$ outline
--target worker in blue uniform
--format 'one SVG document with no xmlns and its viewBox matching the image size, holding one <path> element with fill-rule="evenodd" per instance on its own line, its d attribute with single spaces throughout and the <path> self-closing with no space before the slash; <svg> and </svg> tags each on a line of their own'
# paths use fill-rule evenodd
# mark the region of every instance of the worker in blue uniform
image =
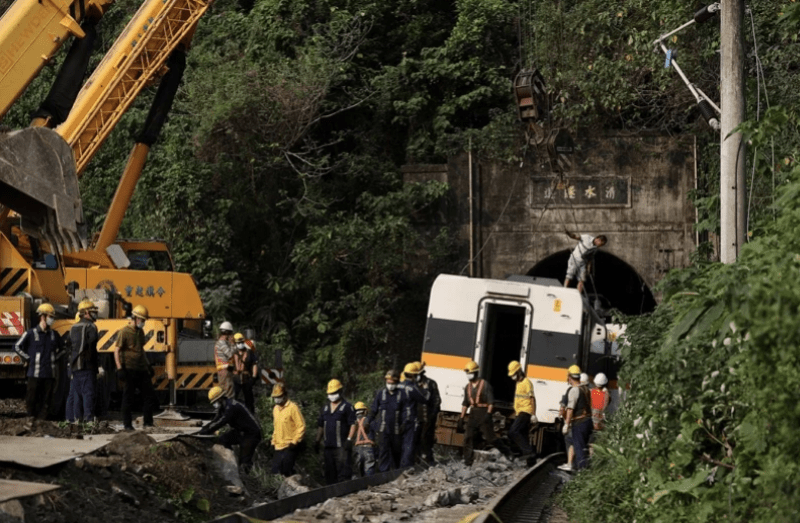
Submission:
<svg viewBox="0 0 800 523">
<path fill-rule="evenodd" d="M 408 403 L 406 421 L 406 429 L 403 435 L 403 449 L 400 464 L 401 468 L 412 466 L 418 453 L 424 418 L 423 410 L 430 398 L 430 393 L 427 389 L 423 390 L 417 382 L 417 377 L 422 369 L 420 363 L 412 362 L 405 366 L 403 373 L 406 378 L 400 383 L 408 397 Z"/>
<path fill-rule="evenodd" d="M 239 445 L 239 463 L 244 473 L 249 473 L 253 464 L 253 458 L 256 448 L 263 438 L 262 431 L 259 423 L 245 405 L 225 395 L 223 389 L 219 386 L 214 386 L 208 393 L 209 402 L 216 408 L 216 414 L 214 419 L 199 431 L 200 435 L 213 434 L 226 425 L 230 428 L 219 437 L 219 443 L 229 449 L 234 445 Z"/>
<path fill-rule="evenodd" d="M 352 404 L 346 401 L 342 395 L 343 387 L 339 380 L 334 379 L 329 381 L 327 388 L 327 401 L 318 418 L 318 431 L 315 444 L 315 450 L 319 448 L 320 444 L 324 442 L 324 468 L 325 478 L 328 485 L 352 479 L 352 458 L 351 454 L 356 428 L 356 414 Z"/>
<path fill-rule="evenodd" d="M 385 387 L 377 391 L 370 410 L 368 424 L 375 428 L 378 444 L 378 472 L 384 472 L 398 467 L 402 456 L 403 435 L 408 426 L 406 422 L 409 401 L 405 390 L 399 387 L 399 373 L 395 370 L 389 370 L 385 376 Z"/>
<path fill-rule="evenodd" d="M 52 400 L 56 377 L 56 368 L 57 360 L 63 355 L 60 337 L 51 327 L 55 319 L 55 309 L 50 303 L 42 303 L 36 310 L 39 321 L 34 327 L 28 330 L 20 337 L 15 346 L 15 350 L 27 367 L 26 411 L 28 416 L 33 416 L 43 419 L 47 417 Z"/>
</svg>

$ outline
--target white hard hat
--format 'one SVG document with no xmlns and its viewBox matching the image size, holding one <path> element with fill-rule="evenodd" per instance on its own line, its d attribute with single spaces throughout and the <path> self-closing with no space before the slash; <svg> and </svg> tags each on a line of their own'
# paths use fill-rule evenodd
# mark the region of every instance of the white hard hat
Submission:
<svg viewBox="0 0 800 523">
<path fill-rule="evenodd" d="M 602 387 L 606 385 L 608 383 L 608 379 L 605 374 L 601 372 L 602 373 L 598 373 L 595 377 L 595 383 L 598 387 Z"/>
<path fill-rule="evenodd" d="M 225 321 L 220 324 L 219 330 L 222 331 L 226 331 L 233 332 L 233 327 L 231 323 L 227 321 Z"/>
<path fill-rule="evenodd" d="M 581 373 L 580 376 L 580 385 L 585 385 L 589 384 L 589 377 L 587 373 Z"/>
</svg>

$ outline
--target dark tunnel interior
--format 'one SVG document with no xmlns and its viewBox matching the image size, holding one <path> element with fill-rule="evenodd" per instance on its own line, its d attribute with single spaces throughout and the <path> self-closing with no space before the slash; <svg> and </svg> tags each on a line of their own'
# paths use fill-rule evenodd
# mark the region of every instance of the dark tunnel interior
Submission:
<svg viewBox="0 0 800 523">
<path fill-rule="evenodd" d="M 655 309 L 656 303 L 651 291 L 634 268 L 617 257 L 606 252 L 598 251 L 595 256 L 593 275 L 587 276 L 586 291 L 590 296 L 599 295 L 604 309 L 615 308 L 627 315 L 637 315 L 651 312 Z M 532 276 L 554 278 L 563 283 L 570 250 L 563 250 L 543 259 L 526 274 Z M 577 282 L 570 284 L 575 287 Z"/>
</svg>

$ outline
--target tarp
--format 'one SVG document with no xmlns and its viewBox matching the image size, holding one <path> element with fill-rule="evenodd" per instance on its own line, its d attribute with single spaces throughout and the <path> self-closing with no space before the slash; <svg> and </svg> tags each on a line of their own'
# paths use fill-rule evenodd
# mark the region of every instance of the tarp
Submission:
<svg viewBox="0 0 800 523">
<path fill-rule="evenodd" d="M 41 494 L 47 492 L 60 488 L 60 485 L 49 484 L 0 479 L 0 503 L 19 498 Z"/>
</svg>

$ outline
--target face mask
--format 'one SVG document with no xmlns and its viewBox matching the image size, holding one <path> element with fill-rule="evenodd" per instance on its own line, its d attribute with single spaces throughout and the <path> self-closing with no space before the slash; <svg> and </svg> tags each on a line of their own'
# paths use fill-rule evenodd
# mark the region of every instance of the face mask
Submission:
<svg viewBox="0 0 800 523">
<path fill-rule="evenodd" d="M 364 411 L 356 411 L 357 419 L 363 419 L 366 415 Z"/>
<path fill-rule="evenodd" d="M 386 386 L 389 391 L 393 391 L 396 389 L 397 385 L 396 383 L 387 383 Z"/>
<path fill-rule="evenodd" d="M 470 373 L 468 374 L 468 378 L 471 382 L 472 381 L 476 380 L 478 376 L 477 373 Z"/>
<path fill-rule="evenodd" d="M 217 401 L 216 401 L 212 404 L 215 409 L 219 409 L 221 406 L 221 402 Z"/>
<path fill-rule="evenodd" d="M 339 394 L 328 394 L 328 400 L 331 402 L 337 402 L 339 399 Z"/>
<path fill-rule="evenodd" d="M 98 316 L 98 313 L 96 312 L 90 312 L 89 315 L 90 320 L 92 321 L 96 321 Z"/>
<path fill-rule="evenodd" d="M 46 319 L 46 324 L 51 327 L 54 322 L 55 318 L 53 317 L 48 316 Z"/>
<path fill-rule="evenodd" d="M 243 350 L 245 349 L 245 344 L 243 343 L 239 343 L 236 345 L 238 349 Z"/>
<path fill-rule="evenodd" d="M 275 397 L 274 400 L 275 404 L 280 405 L 284 403 L 286 398 L 284 397 L 286 396 L 278 396 L 280 397 Z"/>
<path fill-rule="evenodd" d="M 422 376 L 419 374 L 414 377 L 414 381 L 418 382 L 421 381 Z"/>
<path fill-rule="evenodd" d="M 145 321 L 137 318 L 135 321 L 135 326 L 139 329 L 143 329 Z"/>
</svg>

